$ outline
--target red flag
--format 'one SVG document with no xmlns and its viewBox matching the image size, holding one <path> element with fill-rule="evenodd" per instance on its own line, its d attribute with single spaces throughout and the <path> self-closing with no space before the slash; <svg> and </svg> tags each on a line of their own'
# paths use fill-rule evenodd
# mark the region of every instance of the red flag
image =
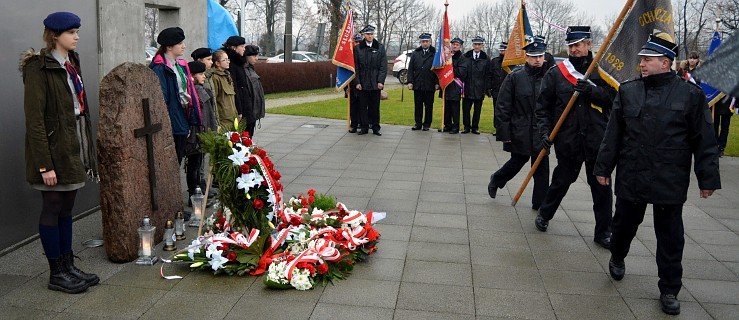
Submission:
<svg viewBox="0 0 739 320">
<path fill-rule="evenodd" d="M 432 65 L 432 68 L 437 75 L 440 87 L 444 90 L 454 79 L 450 38 L 450 32 L 446 7 L 445 10 L 437 44 L 438 49 L 434 57 L 434 61 Z"/>
<path fill-rule="evenodd" d="M 338 67 L 337 71 L 336 86 L 338 90 L 343 89 L 355 76 L 355 70 L 353 48 L 354 47 L 353 36 L 354 28 L 353 15 L 351 10 L 347 10 L 346 18 L 340 34 L 336 48 L 331 62 Z"/>
</svg>

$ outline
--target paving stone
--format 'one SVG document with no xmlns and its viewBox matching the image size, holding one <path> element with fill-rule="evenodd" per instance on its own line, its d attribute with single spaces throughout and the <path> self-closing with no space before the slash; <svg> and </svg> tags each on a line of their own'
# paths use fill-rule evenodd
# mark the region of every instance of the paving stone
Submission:
<svg viewBox="0 0 739 320">
<path fill-rule="evenodd" d="M 731 270 L 738 276 L 739 276 L 739 263 L 731 262 L 723 262 L 724 266 L 725 266 Z"/>
<path fill-rule="evenodd" d="M 391 189 L 410 190 L 415 191 L 421 189 L 421 182 L 411 181 L 384 180 L 380 180 L 377 185 L 377 189 Z"/>
<path fill-rule="evenodd" d="M 98 320 L 102 318 L 100 316 L 80 314 L 73 313 L 67 312 L 63 312 L 58 314 L 52 319 L 57 320 Z M 135 317 L 113 316 L 110 315 L 105 317 L 105 319 L 119 320 L 128 319 L 139 319 L 139 317 Z M 42 319 L 40 318 L 33 318 L 36 319 Z"/>
<path fill-rule="evenodd" d="M 415 310 L 410 310 L 396 309 L 394 315 L 394 320 L 445 320 L 449 319 L 464 320 L 472 320 L 477 319 L 472 315 L 466 315 L 450 313 L 434 312 L 430 312 Z"/>
<path fill-rule="evenodd" d="M 418 199 L 419 191 L 415 190 L 388 189 L 377 189 L 372 196 L 373 198 L 384 199 L 402 200 L 417 201 Z"/>
<path fill-rule="evenodd" d="M 65 312 L 76 313 L 101 317 L 115 316 L 134 317 L 138 317 L 144 314 L 148 310 L 167 293 L 166 291 L 146 288 L 128 287 L 102 284 L 95 287 L 79 300 L 66 309 Z"/>
<path fill-rule="evenodd" d="M 565 294 L 586 295 L 613 296 L 618 296 L 618 292 L 615 287 L 611 282 L 606 274 L 602 273 L 594 273 L 550 270 L 541 270 L 540 273 L 546 288 L 550 295 L 553 293 Z"/>
<path fill-rule="evenodd" d="M 629 275 L 618 281 L 612 280 L 612 282 L 623 297 L 645 299 L 658 299 L 660 295 L 660 292 L 657 284 L 659 279 L 658 277 L 652 276 Z M 696 301 L 689 292 L 683 286 L 678 296 L 678 300 L 683 301 Z"/>
<path fill-rule="evenodd" d="M 469 222 L 469 229 L 478 229 L 490 231 L 515 232 L 522 232 L 521 223 L 517 217 L 504 217 L 482 216 L 468 216 L 467 219 Z"/>
<path fill-rule="evenodd" d="M 419 202 L 423 203 L 428 202 L 435 204 L 452 202 L 450 203 L 465 203 L 465 197 L 464 193 L 439 192 L 435 191 L 421 191 L 419 197 Z"/>
<path fill-rule="evenodd" d="M 704 260 L 684 260 L 682 261 L 683 271 L 683 278 L 711 280 L 739 281 L 739 278 L 730 270 L 724 266 L 721 262 Z"/>
<path fill-rule="evenodd" d="M 465 192 L 464 184 L 460 183 L 456 183 L 450 182 L 446 183 L 428 182 L 421 182 L 421 191 L 440 192 L 447 192 L 460 193 Z"/>
<path fill-rule="evenodd" d="M 461 286 L 472 286 L 472 274 L 470 264 L 459 263 L 439 262 L 428 261 L 406 260 L 405 267 L 403 271 L 402 281 L 407 282 L 411 282 L 435 284 L 441 284 Z"/>
<path fill-rule="evenodd" d="M 36 309 L 48 311 L 61 312 L 77 301 L 81 299 L 91 291 L 79 294 L 68 294 L 57 291 L 48 290 L 48 286 L 49 276 L 47 272 L 43 274 L 30 280 L 1 297 L 0 298 L 0 305 L 22 308 Z"/>
<path fill-rule="evenodd" d="M 0 274 L 0 297 L 1 297 L 21 286 L 28 282 L 33 277 L 14 275 Z"/>
<path fill-rule="evenodd" d="M 602 272 L 603 270 L 591 252 L 557 251 L 538 251 L 534 250 L 533 254 L 537 265 L 540 270 L 558 270 L 571 271 L 594 272 Z"/>
<path fill-rule="evenodd" d="M 397 225 L 383 224 L 379 224 L 374 227 L 381 235 L 381 240 L 390 240 L 409 241 L 411 234 L 412 226 Z"/>
<path fill-rule="evenodd" d="M 462 215 L 466 215 L 466 206 L 463 199 L 459 202 L 438 202 L 424 201 L 420 200 L 417 208 L 417 212 L 432 213 L 441 214 Z"/>
<path fill-rule="evenodd" d="M 241 297 L 255 282 L 257 278 L 251 276 L 235 277 L 224 275 L 214 275 L 209 272 L 193 271 L 188 274 L 173 287 L 171 291 L 185 292 L 201 294 L 221 294 L 227 296 L 232 296 Z"/>
<path fill-rule="evenodd" d="M 363 279 L 350 278 L 334 285 L 328 285 L 322 295 L 319 301 L 323 303 L 329 303 L 371 307 L 388 308 L 395 308 L 400 282 L 390 281 L 367 280 Z"/>
<path fill-rule="evenodd" d="M 475 298 L 476 314 L 481 315 L 511 318 L 542 319 L 556 319 L 554 312 L 549 302 L 549 298 L 546 293 L 527 292 L 484 288 L 475 288 Z"/>
<path fill-rule="evenodd" d="M 404 268 L 405 260 L 401 259 L 390 259 L 380 258 L 373 254 L 369 259 L 358 263 L 354 266 L 351 277 L 359 279 L 393 281 L 400 281 L 402 277 Z"/>
<path fill-rule="evenodd" d="M 723 320 L 736 319 L 737 314 L 739 314 L 739 305 L 733 304 L 722 304 L 706 303 L 701 304 L 709 313 L 713 317 L 718 320 Z"/>
<path fill-rule="evenodd" d="M 495 266 L 500 267 L 510 267 L 536 269 L 536 265 L 532 253 L 528 250 L 519 249 L 499 248 L 479 246 L 470 246 L 472 263 L 479 265 Z"/>
<path fill-rule="evenodd" d="M 586 295 L 576 295 L 550 294 L 549 296 L 553 307 L 558 318 L 565 319 L 635 319 L 634 315 L 621 297 L 610 297 Z"/>
<path fill-rule="evenodd" d="M 539 273 L 536 269 L 532 269 L 513 267 L 499 267 L 480 265 L 472 265 L 473 279 L 473 286 L 477 287 L 524 291 L 545 292 L 544 285 Z"/>
<path fill-rule="evenodd" d="M 370 199 L 368 206 L 376 211 L 382 211 L 393 212 L 397 211 L 408 212 L 416 212 L 417 204 L 417 200 L 402 200 L 386 199 L 374 197 Z"/>
<path fill-rule="evenodd" d="M 680 316 L 674 316 L 668 315 L 662 312 L 660 303 L 658 299 L 639 299 L 625 298 L 625 300 L 631 310 L 637 319 L 713 319 L 705 309 L 699 304 L 695 302 L 681 302 L 680 307 Z"/>
<path fill-rule="evenodd" d="M 2 318 L 9 320 L 27 320 L 46 319 L 50 319 L 54 317 L 57 313 L 56 312 L 40 310 L 31 308 L 25 308 L 10 306 L 0 306 L 2 309 Z"/>
<path fill-rule="evenodd" d="M 334 187 L 341 186 L 353 187 L 364 188 L 369 188 L 373 190 L 378 186 L 380 180 L 370 179 L 346 178 L 339 178 L 333 185 Z M 338 171 L 337 169 L 332 171 Z"/>
<path fill-rule="evenodd" d="M 179 314 L 178 310 L 186 311 L 188 318 L 198 319 L 221 319 L 227 316 L 229 312 L 242 295 L 232 295 L 220 293 L 212 294 L 174 291 L 170 291 L 155 303 L 140 319 L 164 319 L 172 317 L 175 314 Z M 235 310 L 249 310 L 250 315 L 255 315 L 256 308 L 243 309 L 235 308 Z M 206 302 L 207 301 L 217 301 L 217 308 Z M 261 309 L 267 309 L 267 305 L 263 305 Z M 188 306 L 201 306 L 203 307 L 185 307 Z"/>
<path fill-rule="evenodd" d="M 687 279 L 683 279 L 683 286 L 688 289 L 696 300 L 702 303 L 735 304 L 739 304 L 739 282 L 733 282 L 710 280 Z"/>
<path fill-rule="evenodd" d="M 470 251 L 468 245 L 437 243 L 419 242 L 411 241 L 408 245 L 408 250 L 406 258 L 409 259 L 424 261 L 435 261 L 459 263 L 469 263 L 470 259 Z"/>
<path fill-rule="evenodd" d="M 407 226 L 409 227 L 414 224 L 414 220 L 416 216 L 416 214 L 412 212 L 392 211 L 386 211 L 386 218 L 378 222 L 378 226 L 383 225 L 396 225 Z M 374 210 L 372 211 L 376 211 L 380 212 L 385 210 Z M 374 208 L 370 206 L 372 205 L 368 205 L 368 208 Z"/>
<path fill-rule="evenodd" d="M 558 235 L 573 236 L 581 236 L 577 229 L 572 222 L 566 221 L 561 221 L 551 220 L 547 229 L 546 234 Z M 524 219 L 521 220 L 522 228 L 524 233 L 529 234 L 541 234 L 542 232 L 535 228 L 535 221 L 536 215 L 532 215 L 528 221 Z"/>
<path fill-rule="evenodd" d="M 438 227 L 461 228 L 466 229 L 468 224 L 468 217 L 461 215 L 438 214 L 424 213 L 419 213 L 415 214 L 414 225 L 417 226 Z"/>
<path fill-rule="evenodd" d="M 469 238 L 467 229 L 449 228 L 414 226 L 411 235 L 411 240 L 416 242 L 437 243 L 443 243 L 469 245 Z"/>
<path fill-rule="evenodd" d="M 376 192 L 374 188 L 361 187 L 345 186 L 335 186 L 328 190 L 328 194 L 335 196 L 340 202 L 342 198 L 347 197 L 361 197 L 368 198 L 372 197 L 375 192 Z"/>
<path fill-rule="evenodd" d="M 717 260 L 704 249 L 700 245 L 692 243 L 686 243 L 684 247 L 683 254 L 683 259 L 700 260 Z M 656 253 L 656 249 L 657 245 L 656 241 L 648 241 L 644 240 L 646 241 L 641 241 L 644 245 L 649 251 L 653 257 Z"/>
<path fill-rule="evenodd" d="M 289 303 L 282 303 L 276 304 L 275 302 L 280 300 L 274 300 L 260 296 L 256 297 L 252 296 L 242 296 L 232 308 L 226 310 L 228 313 L 224 319 L 299 319 L 308 319 L 316 306 L 316 302 L 303 300 L 301 301 L 289 301 Z M 208 318 L 216 319 L 217 317 L 213 316 Z M 217 299 L 210 301 L 218 301 Z"/>
<path fill-rule="evenodd" d="M 739 246 L 711 245 L 706 244 L 701 246 L 717 260 L 720 261 L 739 262 Z"/>
<path fill-rule="evenodd" d="M 170 290 L 182 280 L 167 280 L 162 278 L 159 273 L 159 266 L 140 266 L 133 263 L 128 263 L 117 273 L 102 283 L 109 285 L 143 288 L 166 290 Z"/>
<path fill-rule="evenodd" d="M 237 305 L 243 301 L 247 301 L 259 299 L 266 301 L 288 301 L 293 302 L 297 301 L 302 302 L 310 302 L 314 305 L 320 298 L 326 287 L 319 285 L 314 286 L 313 289 L 305 291 L 291 290 L 278 290 L 269 288 L 262 284 L 264 276 L 260 277 L 257 277 L 255 284 L 251 286 L 241 298 Z"/>
<path fill-rule="evenodd" d="M 581 237 L 577 236 L 564 236 L 544 234 L 528 234 L 526 237 L 532 249 L 536 251 L 562 251 L 585 252 L 590 252 L 590 248 L 585 243 Z"/>
<path fill-rule="evenodd" d="M 469 287 L 418 283 L 402 282 L 398 296 L 397 307 L 399 309 L 415 310 L 437 312 L 450 312 L 474 315 L 475 311 L 474 303 L 473 288 Z"/>
<path fill-rule="evenodd" d="M 685 230 L 685 233 L 693 240 L 700 244 L 728 245 L 731 246 L 739 247 L 739 235 L 731 231 L 718 231 L 696 230 Z"/>
<path fill-rule="evenodd" d="M 373 258 L 376 257 L 380 258 L 393 259 L 405 259 L 408 246 L 408 242 L 404 241 L 386 240 L 381 240 L 381 242 L 379 243 L 377 251 L 373 254 Z"/>
<path fill-rule="evenodd" d="M 338 304 L 318 303 L 315 307 L 311 316 L 310 319 L 355 319 L 359 320 L 372 319 L 393 319 L 394 310 L 391 308 L 385 308 L 350 306 Z M 294 318 L 288 315 L 283 318 Z"/>
<path fill-rule="evenodd" d="M 485 246 L 502 248 L 521 249 L 529 250 L 529 244 L 525 234 L 513 232 L 490 231 L 479 229 L 469 229 L 470 244 L 476 246 Z"/>
</svg>

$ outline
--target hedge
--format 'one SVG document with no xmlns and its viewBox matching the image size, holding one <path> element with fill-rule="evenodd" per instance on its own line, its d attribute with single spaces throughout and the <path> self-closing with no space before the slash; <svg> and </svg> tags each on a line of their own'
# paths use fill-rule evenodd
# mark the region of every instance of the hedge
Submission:
<svg viewBox="0 0 739 320">
<path fill-rule="evenodd" d="M 337 67 L 329 61 L 321 62 L 291 63 L 261 63 L 255 64 L 255 69 L 261 80 L 265 93 L 276 93 L 298 91 L 332 87 L 335 82 Z"/>
</svg>

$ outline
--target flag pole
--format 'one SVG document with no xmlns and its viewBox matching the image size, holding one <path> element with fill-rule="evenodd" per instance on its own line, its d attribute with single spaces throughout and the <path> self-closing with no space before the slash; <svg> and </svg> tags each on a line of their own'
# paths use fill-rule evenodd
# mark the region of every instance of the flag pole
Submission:
<svg viewBox="0 0 739 320">
<path fill-rule="evenodd" d="M 441 124 L 441 128 L 438 129 L 438 132 L 443 132 L 443 130 L 445 127 L 445 88 L 443 88 L 441 89 L 442 95 L 442 110 L 441 117 L 442 119 Z"/>
<path fill-rule="evenodd" d="M 588 68 L 586 73 L 584 75 L 584 80 L 587 80 L 591 74 L 598 66 L 599 61 L 611 45 L 611 41 L 622 24 L 626 16 L 633 6 L 636 0 L 627 0 L 627 1 L 603 43 L 606 47 L 601 47 Z M 542 148 L 535 162 L 532 166 L 523 183 L 514 197 L 511 205 L 515 206 L 523 193 L 527 185 L 546 154 L 547 154 L 547 148 Z M 579 95 L 579 91 L 575 91 L 571 97 L 567 105 L 548 138 L 551 141 L 553 141 L 568 115 Z"/>
<path fill-rule="evenodd" d="M 352 92 L 351 83 L 349 84 L 349 88 L 347 91 L 347 128 L 350 129 L 351 117 L 350 109 L 351 107 L 351 100 Z"/>
</svg>

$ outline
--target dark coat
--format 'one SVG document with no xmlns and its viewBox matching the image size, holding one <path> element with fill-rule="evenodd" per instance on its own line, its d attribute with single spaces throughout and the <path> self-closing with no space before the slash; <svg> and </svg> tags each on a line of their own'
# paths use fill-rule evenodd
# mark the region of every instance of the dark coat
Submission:
<svg viewBox="0 0 739 320">
<path fill-rule="evenodd" d="M 576 101 L 554 140 L 556 154 L 560 157 L 582 160 L 595 160 L 604 134 L 616 90 L 603 79 L 597 71 L 590 76 L 590 80 L 595 84 L 590 95 L 580 95 Z M 562 114 L 574 92 L 574 85 L 567 80 L 557 66 L 549 69 L 542 81 L 540 94 L 537 100 L 536 114 L 539 138 L 547 137 Z"/>
<path fill-rule="evenodd" d="M 186 136 L 189 134 L 191 126 L 201 126 L 201 116 L 198 96 L 191 78 L 187 61 L 178 58 L 177 63 L 184 68 L 187 81 L 187 92 L 191 98 L 189 105 L 183 106 L 179 97 L 179 89 L 175 72 L 169 65 L 169 61 L 161 54 L 157 54 L 154 58 L 149 66 L 159 79 L 165 102 L 167 106 L 173 133 L 173 135 Z"/>
<path fill-rule="evenodd" d="M 514 71 L 506 77 L 502 84 L 498 98 L 495 102 L 495 115 L 498 121 L 498 126 L 496 130 L 498 140 L 511 142 L 505 144 L 505 150 L 515 154 L 532 155 L 537 155 L 542 148 L 541 140 L 537 133 L 537 124 L 535 115 L 536 101 L 543 75 L 542 68 L 533 68 L 528 65 L 524 67 Z"/>
<path fill-rule="evenodd" d="M 473 100 L 483 100 L 487 91 L 491 88 L 491 75 L 488 57 L 484 51 L 480 52 L 478 59 L 473 59 L 473 50 L 471 50 L 463 54 L 467 60 L 467 69 L 465 77 L 465 98 Z"/>
<path fill-rule="evenodd" d="M 376 40 L 374 40 L 371 46 L 367 46 L 366 41 L 362 40 L 358 45 L 354 47 L 355 69 L 358 82 L 362 86 L 362 90 L 380 90 L 377 84 L 380 83 L 384 84 L 387 74 L 387 59 L 385 47 Z"/>
<path fill-rule="evenodd" d="M 218 119 L 216 113 L 214 102 L 215 101 L 214 96 L 211 89 L 207 88 L 203 85 L 196 84 L 195 87 L 198 93 L 200 101 L 202 117 L 202 123 L 205 128 L 212 131 L 218 131 Z"/>
<path fill-rule="evenodd" d="M 715 115 L 733 115 L 732 111 L 730 109 L 732 100 L 732 96 L 726 96 L 720 100 L 714 105 L 715 111 Z"/>
<path fill-rule="evenodd" d="M 466 74 L 467 70 L 467 60 L 461 51 L 457 51 L 452 56 L 453 69 L 455 80 L 461 81 L 464 85 L 464 78 Z M 444 99 L 454 101 L 460 101 L 462 97 L 462 89 L 456 81 L 453 81 L 445 88 L 444 92 L 440 91 L 439 95 L 444 94 Z"/>
<path fill-rule="evenodd" d="M 432 69 L 434 57 L 436 51 L 434 47 L 430 46 L 428 49 L 426 54 L 424 55 L 422 47 L 418 47 L 411 55 L 410 61 L 408 67 L 407 73 L 408 77 L 408 84 L 413 84 L 413 90 L 420 91 L 435 91 L 439 82 L 436 74 Z"/>
<path fill-rule="evenodd" d="M 245 74 L 246 74 L 248 95 L 244 102 L 246 106 L 245 111 L 246 111 L 243 115 L 249 124 L 255 123 L 259 119 L 264 118 L 266 109 L 266 104 L 264 91 L 260 77 L 256 72 L 252 64 L 247 63 L 244 68 Z"/>
<path fill-rule="evenodd" d="M 490 61 L 491 83 L 491 94 L 494 99 L 497 99 L 503 82 L 507 74 L 502 68 L 502 63 L 503 57 L 504 56 L 500 55 L 494 58 Z"/>
<path fill-rule="evenodd" d="M 683 204 L 686 200 L 690 180 L 691 158 L 695 158 L 694 169 L 700 190 L 715 190 L 721 188 L 717 144 L 714 134 L 710 114 L 703 91 L 697 86 L 679 79 L 673 71 L 662 75 L 656 75 L 622 84 L 615 100 L 611 117 L 594 169 L 594 175 L 608 177 L 616 166 L 615 195 L 631 201 L 670 205 Z"/>
<path fill-rule="evenodd" d="M 92 140 L 90 114 L 90 107 L 85 94 L 84 99 L 84 114 L 86 140 L 91 143 L 86 153 L 90 161 L 90 168 L 85 168 L 80 156 L 80 142 L 77 136 L 77 127 L 73 99 L 67 80 L 68 76 L 64 67 L 48 52 L 43 50 L 39 53 L 25 52 L 21 64 L 24 87 L 24 103 L 26 134 L 25 140 L 26 180 L 31 184 L 44 184 L 39 169 L 54 170 L 60 185 L 78 184 L 84 182 L 88 170 L 97 177 L 96 153 L 92 147 Z M 77 53 L 70 51 L 69 57 L 81 76 L 80 61 Z"/>
<path fill-rule="evenodd" d="M 250 101 L 250 93 L 248 87 L 248 81 L 245 68 L 246 63 L 246 57 L 240 55 L 233 50 L 227 47 L 225 47 L 220 49 L 225 51 L 230 61 L 229 68 L 228 70 L 230 75 L 234 82 L 235 98 L 235 102 L 237 113 L 245 117 L 248 114 L 252 112 Z"/>
</svg>

